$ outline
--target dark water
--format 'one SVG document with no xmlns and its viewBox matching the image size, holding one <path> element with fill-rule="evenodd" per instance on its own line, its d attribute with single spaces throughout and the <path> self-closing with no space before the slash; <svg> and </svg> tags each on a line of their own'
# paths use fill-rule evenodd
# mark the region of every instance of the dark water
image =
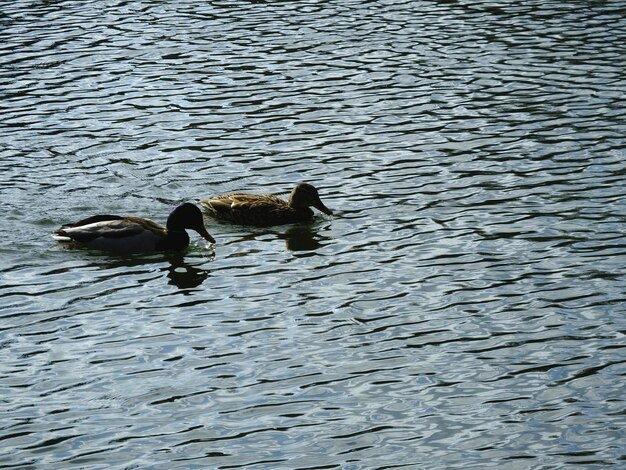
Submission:
<svg viewBox="0 0 626 470">
<path fill-rule="evenodd" d="M 0 237 L 0 467 L 61 469 L 202 468 L 298 469 L 477 468 L 592 468 L 625 466 L 626 282 L 626 2 L 622 1 L 239 1 L 22 1 L 0 2 Z M 178 202 L 236 190 L 285 194 L 300 180 L 316 184 L 335 217 L 320 216 L 311 224 L 259 229 L 207 223 L 218 243 L 212 254 L 197 236 L 184 256 L 157 255 L 122 258 L 60 248 L 48 234 L 61 223 L 98 212 L 143 215 L 161 222 Z"/>
</svg>

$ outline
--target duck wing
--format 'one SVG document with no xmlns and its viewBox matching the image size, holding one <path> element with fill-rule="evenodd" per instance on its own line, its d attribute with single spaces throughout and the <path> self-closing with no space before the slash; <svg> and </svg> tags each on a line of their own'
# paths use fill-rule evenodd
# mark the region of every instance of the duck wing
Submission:
<svg viewBox="0 0 626 470">
<path fill-rule="evenodd" d="M 82 243 L 88 243 L 100 238 L 120 238 L 131 237 L 145 231 L 144 225 L 123 218 L 109 219 L 103 219 L 97 216 L 88 219 L 84 219 L 81 223 L 64 225 L 53 233 L 58 237 L 64 237 L 70 240 Z"/>
<path fill-rule="evenodd" d="M 291 210 L 287 202 L 273 195 L 260 195 L 233 193 L 212 198 L 212 199 L 199 201 L 200 203 L 212 217 L 246 225 L 272 225 L 277 213 L 287 212 Z"/>
<path fill-rule="evenodd" d="M 151 252 L 161 250 L 164 242 L 168 239 L 166 229 L 147 219 L 133 217 L 105 216 L 94 216 L 74 224 L 68 224 L 54 231 L 52 236 L 59 241 L 64 242 L 77 243 L 88 248 L 125 253 Z"/>
<path fill-rule="evenodd" d="M 137 217 L 128 217 L 105 215 L 97 215 L 82 220 L 78 222 L 64 225 L 53 232 L 53 237 L 60 241 L 73 241 L 85 244 L 94 244 L 99 241 L 112 244 L 111 249 L 118 248 L 115 246 L 130 240 L 135 241 L 139 240 L 150 245 L 167 236 L 166 229 L 153 221 Z"/>
</svg>

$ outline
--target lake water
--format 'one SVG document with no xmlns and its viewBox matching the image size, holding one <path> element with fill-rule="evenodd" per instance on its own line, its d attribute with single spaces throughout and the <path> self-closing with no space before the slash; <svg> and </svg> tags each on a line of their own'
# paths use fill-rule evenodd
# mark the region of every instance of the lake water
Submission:
<svg viewBox="0 0 626 470">
<path fill-rule="evenodd" d="M 626 466 L 626 271 L 626 1 L 345 1 L 13 1 L 0 2 L 0 237 L 0 467 L 27 469 L 306 469 L 593 468 Z M 59 224 L 98 213 L 136 214 L 163 223 L 176 203 L 233 191 L 285 194 L 300 180 L 315 184 L 334 216 L 318 215 L 313 223 L 260 229 L 206 221 L 218 245 L 210 252 L 194 231 L 190 248 L 182 254 L 121 257 L 60 247 L 49 235 Z"/>
</svg>

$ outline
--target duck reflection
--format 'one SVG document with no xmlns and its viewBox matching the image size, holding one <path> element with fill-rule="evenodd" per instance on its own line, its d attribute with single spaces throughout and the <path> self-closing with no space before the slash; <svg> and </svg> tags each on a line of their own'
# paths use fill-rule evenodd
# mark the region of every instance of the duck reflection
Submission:
<svg viewBox="0 0 626 470">
<path fill-rule="evenodd" d="M 317 238 L 317 232 L 310 226 L 303 225 L 301 226 L 294 226 L 282 233 L 277 234 L 278 238 L 285 240 L 286 246 L 290 251 L 313 251 L 321 247 L 322 245 Z"/>
<path fill-rule="evenodd" d="M 169 256 L 169 266 L 162 269 L 167 271 L 168 284 L 173 285 L 181 289 L 195 288 L 201 285 L 208 277 L 210 273 L 208 270 L 195 267 L 185 261 L 183 255 Z"/>
<path fill-rule="evenodd" d="M 190 263 L 184 259 L 189 257 L 189 252 L 176 252 L 167 254 L 164 258 L 162 254 L 153 254 L 129 256 L 116 256 L 112 259 L 106 258 L 103 263 L 102 253 L 94 252 L 94 267 L 114 271 L 112 272 L 122 271 L 127 274 L 146 272 L 144 268 L 153 265 L 159 272 L 165 272 L 168 279 L 168 284 L 178 287 L 180 289 L 186 289 L 198 287 L 209 277 L 210 271 L 201 267 L 206 265 L 207 261 L 214 260 L 214 252 L 208 259 L 204 256 L 199 259 L 197 263 Z M 84 260 L 86 255 L 82 255 Z"/>
</svg>

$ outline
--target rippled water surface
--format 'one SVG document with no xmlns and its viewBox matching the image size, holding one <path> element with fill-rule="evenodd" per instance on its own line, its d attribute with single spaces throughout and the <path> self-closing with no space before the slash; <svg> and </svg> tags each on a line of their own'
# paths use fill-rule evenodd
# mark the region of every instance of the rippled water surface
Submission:
<svg viewBox="0 0 626 470">
<path fill-rule="evenodd" d="M 291 469 L 484 468 L 589 468 L 626 465 L 625 407 L 626 317 L 626 1 L 403 1 L 399 0 L 259 1 L 15 1 L 0 2 L 0 237 L 0 464 L 2 468 L 88 469 L 287 468 Z M 49 234 L 59 224 L 97 213 L 139 214 L 163 223 L 172 207 L 181 202 L 232 191 L 286 194 L 299 180 L 314 183 L 335 216 L 318 215 L 314 223 L 259 229 L 206 221 L 218 244 L 212 253 L 194 232 L 191 247 L 183 254 L 120 257 L 59 247 Z"/>
</svg>

